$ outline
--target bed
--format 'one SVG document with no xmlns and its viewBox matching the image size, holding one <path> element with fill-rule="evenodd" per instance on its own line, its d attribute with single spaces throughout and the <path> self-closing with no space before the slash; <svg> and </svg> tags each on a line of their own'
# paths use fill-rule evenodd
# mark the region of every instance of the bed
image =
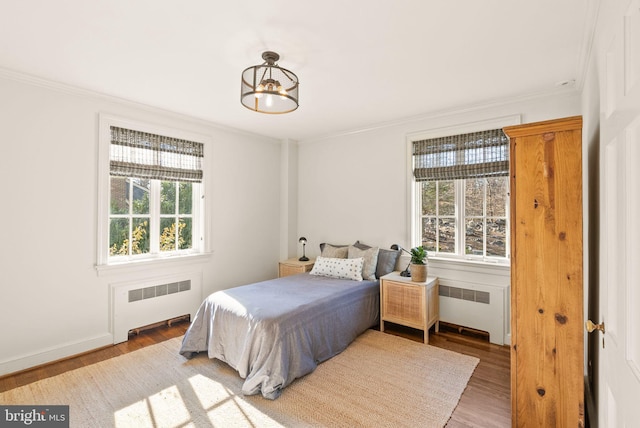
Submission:
<svg viewBox="0 0 640 428">
<path fill-rule="evenodd" d="M 358 335 L 379 322 L 379 283 L 377 278 L 389 268 L 375 270 L 378 256 L 382 256 L 375 247 L 375 253 L 368 247 L 369 266 L 365 266 L 368 257 L 355 257 L 362 254 L 354 250 L 353 258 L 318 257 L 312 271 L 215 292 L 202 303 L 183 339 L 180 353 L 188 359 L 201 352 L 207 352 L 209 358 L 219 359 L 235 369 L 244 380 L 242 391 L 245 395 L 261 394 L 268 399 L 276 399 L 285 387 L 296 379 L 313 371 L 317 365 L 343 351 Z M 394 252 L 393 264 L 385 262 L 393 270 L 397 256 Z M 355 279 L 349 276 L 357 270 Z M 324 250 L 322 254 L 335 255 Z"/>
</svg>

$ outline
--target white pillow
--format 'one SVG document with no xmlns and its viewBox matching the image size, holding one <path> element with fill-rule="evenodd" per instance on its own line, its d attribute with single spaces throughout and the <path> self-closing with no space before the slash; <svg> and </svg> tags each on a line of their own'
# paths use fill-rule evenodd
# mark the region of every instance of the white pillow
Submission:
<svg viewBox="0 0 640 428">
<path fill-rule="evenodd" d="M 341 279 L 346 279 L 358 281 L 362 281 L 362 269 L 364 260 L 362 257 L 349 259 L 337 258 L 317 257 L 314 265 L 310 273 L 312 275 L 323 276 Z"/>
</svg>

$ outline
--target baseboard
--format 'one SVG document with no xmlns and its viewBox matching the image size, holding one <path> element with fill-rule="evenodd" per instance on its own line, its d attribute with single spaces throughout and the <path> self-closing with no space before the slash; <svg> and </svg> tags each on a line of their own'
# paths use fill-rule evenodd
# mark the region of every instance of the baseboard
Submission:
<svg viewBox="0 0 640 428">
<path fill-rule="evenodd" d="M 34 353 L 24 355 L 8 360 L 0 361 L 0 376 L 2 376 L 21 371 L 41 365 L 87 352 L 102 347 L 113 344 L 113 334 L 106 333 L 102 335 L 85 340 L 39 351 Z"/>
<path fill-rule="evenodd" d="M 511 334 L 509 333 L 510 334 L 505 335 L 504 341 L 504 345 L 510 345 L 511 343 Z"/>
</svg>

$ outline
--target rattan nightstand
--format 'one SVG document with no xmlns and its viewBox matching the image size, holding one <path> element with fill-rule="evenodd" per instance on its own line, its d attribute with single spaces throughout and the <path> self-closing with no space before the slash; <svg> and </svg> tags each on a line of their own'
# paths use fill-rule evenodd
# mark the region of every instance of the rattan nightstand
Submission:
<svg viewBox="0 0 640 428">
<path fill-rule="evenodd" d="M 300 261 L 296 258 L 292 258 L 287 260 L 279 262 L 279 272 L 278 276 L 283 277 L 300 273 L 309 272 L 313 267 L 315 260 L 316 259 L 312 259 L 307 261 Z"/>
<path fill-rule="evenodd" d="M 438 277 L 428 277 L 425 282 L 414 282 L 408 277 L 403 277 L 396 271 L 380 278 L 380 299 L 381 305 L 380 330 L 384 333 L 385 322 L 390 322 L 421 330 L 424 334 L 424 343 L 429 343 L 429 328 L 435 324 L 435 331 L 439 332 L 439 304 Z"/>
</svg>

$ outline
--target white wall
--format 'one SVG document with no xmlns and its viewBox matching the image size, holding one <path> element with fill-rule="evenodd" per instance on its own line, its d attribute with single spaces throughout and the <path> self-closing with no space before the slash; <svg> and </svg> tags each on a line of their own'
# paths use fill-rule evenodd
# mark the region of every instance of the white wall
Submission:
<svg viewBox="0 0 640 428">
<path fill-rule="evenodd" d="M 281 209 L 280 224 L 280 259 L 283 260 L 297 255 L 299 237 L 297 233 L 298 169 L 298 147 L 296 142 L 292 140 L 284 140 L 281 146 L 281 190 L 280 205 Z"/>
<path fill-rule="evenodd" d="M 308 252 L 312 257 L 319 254 L 318 244 L 322 242 L 351 243 L 358 239 L 369 244 L 387 247 L 395 243 L 407 248 L 410 244 L 407 144 L 405 139 L 409 134 L 518 114 L 522 115 L 522 123 L 534 122 L 576 115 L 580 115 L 580 98 L 577 90 L 552 96 L 534 98 L 481 108 L 477 107 L 465 110 L 389 124 L 377 128 L 311 141 L 300 141 L 299 146 L 299 181 L 298 232 L 309 239 Z"/>
<path fill-rule="evenodd" d="M 376 245 L 386 248 L 395 243 L 407 248 L 411 247 L 410 202 L 409 183 L 410 177 L 407 147 L 407 135 L 516 115 L 521 115 L 521 124 L 577 115 L 581 114 L 580 94 L 575 90 L 549 95 L 459 110 L 447 113 L 386 124 L 380 127 L 312 141 L 299 142 L 299 163 L 298 232 L 309 240 L 307 255 L 313 257 L 318 255 L 320 242 L 350 244 L 358 240 L 370 245 Z M 477 287 L 488 286 L 504 290 L 504 312 L 496 318 L 503 324 L 503 337 L 491 337 L 493 343 L 510 343 L 509 273 L 497 267 L 492 273 L 489 268 L 481 281 L 477 278 Z M 430 268 L 451 285 L 464 278 L 466 285 L 458 285 L 462 288 L 469 286 L 469 278 L 447 263 L 430 260 Z M 444 320 L 458 318 L 443 309 L 440 316 Z M 473 324 L 466 327 L 478 328 Z"/>
<path fill-rule="evenodd" d="M 280 142 L 257 136 L 216 127 L 210 124 L 138 105 L 6 72 L 0 72 L 0 179 L 3 195 L 0 215 L 3 243 L 0 250 L 0 375 L 111 343 L 108 284 L 195 271 L 202 275 L 204 295 L 225 288 L 276 276 L 280 247 Z M 212 254 L 204 263 L 180 264 L 126 273 L 107 273 L 98 275 L 95 266 L 96 260 L 98 117 L 102 113 L 206 135 L 213 141 L 212 158 L 206 159 L 208 170 L 205 184 Z"/>
</svg>

